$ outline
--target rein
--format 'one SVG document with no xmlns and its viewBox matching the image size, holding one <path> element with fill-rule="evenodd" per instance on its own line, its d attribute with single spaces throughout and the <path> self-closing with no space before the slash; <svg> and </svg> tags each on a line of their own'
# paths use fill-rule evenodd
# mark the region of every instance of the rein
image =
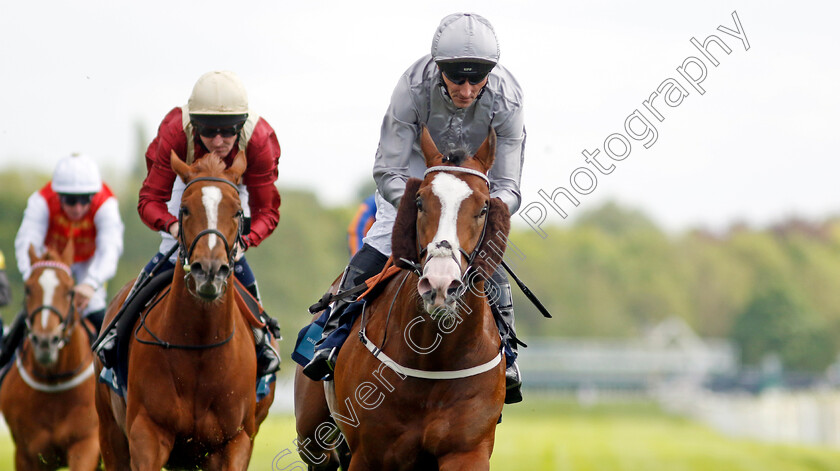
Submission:
<svg viewBox="0 0 840 471">
<path fill-rule="evenodd" d="M 396 300 L 409 275 L 407 271 L 395 293 L 390 305 L 383 330 L 383 336 L 382 347 L 378 347 L 366 336 L 366 302 L 362 307 L 361 320 L 358 335 L 361 342 L 372 354 L 378 360 L 402 376 L 433 380 L 444 380 L 459 379 L 477 375 L 493 369 L 502 361 L 502 345 L 494 358 L 487 362 L 477 366 L 460 370 L 434 371 L 416 369 L 403 366 L 399 364 L 384 353 L 388 330 L 387 329 Z"/>
<path fill-rule="evenodd" d="M 164 341 L 148 328 L 146 324 L 146 320 L 152 309 L 156 306 L 170 293 L 171 285 L 148 306 L 142 315 L 139 323 L 134 332 L 134 337 L 137 342 L 142 344 L 161 347 L 165 349 L 198 350 L 204 350 L 219 347 L 226 344 L 231 341 L 235 334 L 236 330 L 236 323 L 234 322 L 231 334 L 225 339 L 216 343 L 199 345 L 175 344 Z M 138 334 L 142 327 L 155 341 L 149 341 L 141 339 Z"/>
</svg>

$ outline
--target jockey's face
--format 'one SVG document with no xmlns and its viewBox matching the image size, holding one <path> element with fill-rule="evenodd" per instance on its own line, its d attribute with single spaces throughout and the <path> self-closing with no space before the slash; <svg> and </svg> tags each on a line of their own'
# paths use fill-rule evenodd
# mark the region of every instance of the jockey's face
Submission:
<svg viewBox="0 0 840 471">
<path fill-rule="evenodd" d="M 467 79 L 463 84 L 459 85 L 453 82 L 444 74 L 442 74 L 448 92 L 455 106 L 459 108 L 464 108 L 468 107 L 474 102 L 482 88 L 484 87 L 487 82 L 487 78 L 476 84 L 471 84 Z"/>
<path fill-rule="evenodd" d="M 80 203 L 72 205 L 69 205 L 62 203 L 61 207 L 63 211 L 71 221 L 79 221 L 86 215 L 90 208 L 90 204 L 82 204 Z"/>
<path fill-rule="evenodd" d="M 217 134 L 212 137 L 206 137 L 202 135 L 199 136 L 202 142 L 209 152 L 215 154 L 223 159 L 230 153 L 237 139 L 237 135 L 228 137 L 224 137 L 220 134 Z"/>
</svg>

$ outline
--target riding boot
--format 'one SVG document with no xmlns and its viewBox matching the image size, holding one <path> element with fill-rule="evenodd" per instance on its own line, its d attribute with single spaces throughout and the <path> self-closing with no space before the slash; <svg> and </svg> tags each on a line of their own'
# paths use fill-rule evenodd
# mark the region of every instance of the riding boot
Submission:
<svg viewBox="0 0 840 471">
<path fill-rule="evenodd" d="M 345 298 L 334 302 L 329 308 L 328 317 L 324 326 L 320 340 L 315 345 L 315 349 L 312 360 L 303 368 L 303 372 L 310 378 L 316 381 L 331 377 L 334 370 L 335 363 L 338 353 L 338 347 L 324 348 L 323 343 L 339 326 L 340 318 L 346 307 L 356 299 Z M 358 285 L 381 271 L 389 258 L 368 244 L 364 244 L 360 250 L 353 256 L 345 270 L 339 286 L 340 293 Z"/>
<path fill-rule="evenodd" d="M 505 274 L 499 267 L 493 275 L 487 290 L 493 289 L 494 293 L 488 293 L 488 298 L 491 302 L 491 307 L 501 335 L 504 346 L 507 366 L 505 371 L 506 387 L 505 404 L 517 403 L 522 401 L 521 387 L 522 383 L 520 370 L 516 361 L 518 354 L 518 339 L 515 332 L 515 324 L 513 302 L 510 284 Z"/>
<path fill-rule="evenodd" d="M 26 313 L 27 312 L 21 311 L 16 317 L 10 327 L 7 334 L 4 335 L 2 341 L 2 351 L 0 351 L 0 370 L 11 360 L 14 355 L 14 353 L 25 335 Z"/>
<path fill-rule="evenodd" d="M 104 368 L 114 368 L 117 363 L 118 350 L 117 346 L 120 339 L 126 338 L 123 331 L 128 329 L 119 329 L 120 324 L 128 324 L 127 318 L 123 323 L 118 322 L 114 324 L 105 332 L 100 332 L 101 341 L 95 352 L 100 360 Z M 125 300 L 125 303 L 134 296 L 137 290 L 144 286 L 149 276 L 145 268 L 140 273 Z M 100 319 L 100 323 L 98 330 L 102 328 Z"/>
<path fill-rule="evenodd" d="M 252 331 L 254 336 L 257 355 L 257 376 L 262 377 L 277 372 L 280 368 L 281 360 L 279 354 L 271 344 L 271 338 L 272 334 L 277 339 L 281 338 L 279 324 L 276 320 L 265 314 L 265 327 L 260 328 L 252 327 Z M 258 303 L 260 302 L 260 293 L 256 280 L 245 287 Z"/>
</svg>

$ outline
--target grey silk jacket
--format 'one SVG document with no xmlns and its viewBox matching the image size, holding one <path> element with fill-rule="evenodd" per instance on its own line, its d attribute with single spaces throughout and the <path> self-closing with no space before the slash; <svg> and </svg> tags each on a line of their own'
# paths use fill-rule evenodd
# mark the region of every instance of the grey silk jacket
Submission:
<svg viewBox="0 0 840 471">
<path fill-rule="evenodd" d="M 404 192 L 407 178 L 422 178 L 426 167 L 419 143 L 420 125 L 425 123 L 440 151 L 445 154 L 456 149 L 464 149 L 472 156 L 488 134 L 491 125 L 497 134 L 497 146 L 495 162 L 489 174 L 492 197 L 499 197 L 506 203 L 512 215 L 521 204 L 520 182 L 526 136 L 524 124 L 522 91 L 514 77 L 502 65 L 497 65 L 490 74 L 482 96 L 466 109 L 460 109 L 455 106 L 440 84 L 440 72 L 430 54 L 416 62 L 402 75 L 394 91 L 382 125 L 380 140 L 375 159 L 373 174 L 379 193 L 396 208 Z"/>
</svg>

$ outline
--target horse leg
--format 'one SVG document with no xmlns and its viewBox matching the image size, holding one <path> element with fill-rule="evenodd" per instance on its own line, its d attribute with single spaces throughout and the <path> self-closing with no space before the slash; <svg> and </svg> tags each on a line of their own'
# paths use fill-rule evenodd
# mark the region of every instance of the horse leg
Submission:
<svg viewBox="0 0 840 471">
<path fill-rule="evenodd" d="M 126 438 L 116 421 L 113 414 L 110 403 L 110 392 L 107 385 L 97 384 L 96 399 L 95 403 L 99 419 L 99 446 L 103 462 L 106 470 L 111 471 L 119 470 L 122 471 L 130 469 L 130 463 L 128 443 Z"/>
<path fill-rule="evenodd" d="M 75 443 L 68 448 L 68 466 L 70 471 L 93 471 L 97 469 L 100 461 L 100 457 L 98 437 L 93 436 L 83 440 L 79 441 Z"/>
<path fill-rule="evenodd" d="M 478 449 L 462 453 L 451 453 L 443 456 L 438 459 L 439 471 L 487 471 L 491 468 L 489 464 L 490 452 L 481 445 Z"/>
<path fill-rule="evenodd" d="M 132 471 L 159 471 L 168 460 L 171 451 L 174 445 L 174 438 L 171 433 L 156 424 L 141 410 L 134 418 L 131 423 L 128 434 L 128 440 Z"/>
<path fill-rule="evenodd" d="M 35 471 L 39 469 L 39 464 L 37 460 L 34 460 L 27 455 L 25 449 L 24 451 L 25 446 L 17 446 L 15 453 L 15 469 L 18 471 Z"/>
<path fill-rule="evenodd" d="M 209 471 L 246 471 L 251 457 L 252 447 L 252 442 L 250 436 L 243 430 L 236 435 L 225 447 L 222 451 L 209 455 L 204 467 Z"/>
</svg>

